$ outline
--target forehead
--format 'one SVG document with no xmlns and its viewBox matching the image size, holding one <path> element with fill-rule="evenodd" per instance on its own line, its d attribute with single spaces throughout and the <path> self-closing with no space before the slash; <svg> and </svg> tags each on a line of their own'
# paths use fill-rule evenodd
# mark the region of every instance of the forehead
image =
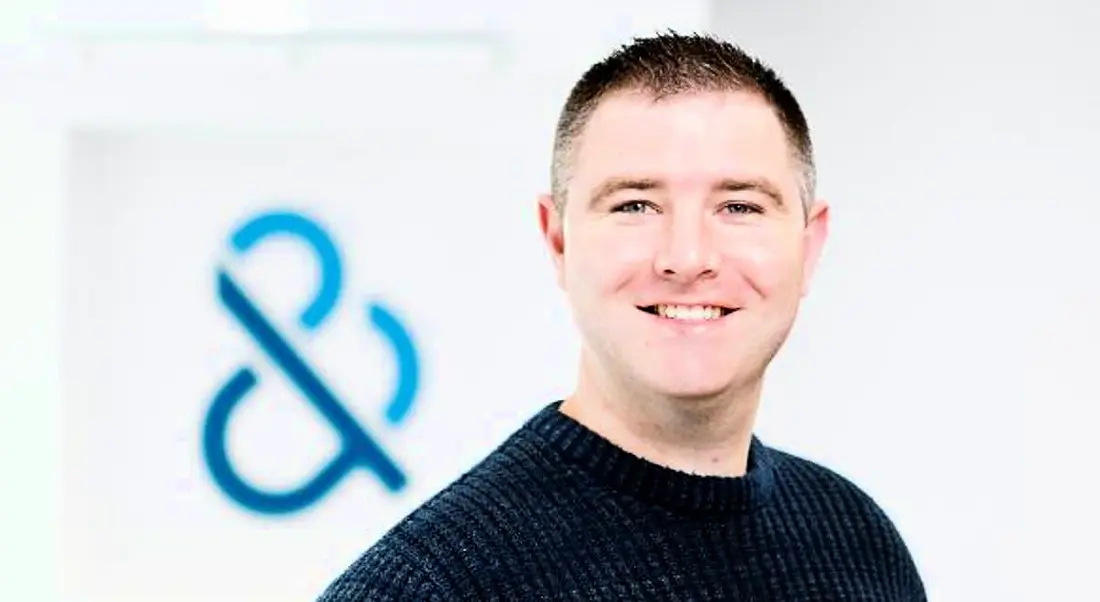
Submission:
<svg viewBox="0 0 1100 602">
<path fill-rule="evenodd" d="M 768 178 L 780 187 L 784 196 L 793 199 L 797 193 L 796 171 L 792 153 L 784 130 L 772 107 L 758 95 L 747 92 L 700 92 L 679 94 L 659 99 L 641 92 L 630 91 L 611 94 L 600 102 L 576 142 L 572 182 L 582 193 L 610 177 L 644 177 L 664 180 L 672 187 L 708 187 L 715 181 L 733 177 Z"/>
</svg>

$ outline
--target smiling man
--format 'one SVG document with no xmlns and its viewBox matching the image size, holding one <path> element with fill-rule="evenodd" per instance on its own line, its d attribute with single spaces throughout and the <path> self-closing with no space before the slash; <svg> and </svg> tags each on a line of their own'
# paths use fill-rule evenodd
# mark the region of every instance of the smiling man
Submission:
<svg viewBox="0 0 1100 602">
<path fill-rule="evenodd" d="M 924 587 L 907 547 L 882 509 L 854 484 L 825 467 L 768 446 L 753 434 L 766 369 L 789 334 L 827 234 L 828 206 L 815 198 L 813 156 L 808 127 L 798 103 L 774 72 L 732 45 L 709 37 L 669 34 L 635 41 L 587 70 L 568 97 L 556 131 L 551 191 L 538 202 L 540 228 L 583 340 L 576 387 L 566 399 L 549 404 L 481 463 L 403 520 L 328 587 L 321 600 L 828 600 L 925 601 Z"/>
</svg>

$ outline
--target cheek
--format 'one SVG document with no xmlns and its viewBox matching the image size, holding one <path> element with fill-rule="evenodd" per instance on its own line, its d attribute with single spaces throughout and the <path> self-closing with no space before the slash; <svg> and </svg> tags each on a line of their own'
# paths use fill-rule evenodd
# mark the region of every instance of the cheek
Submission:
<svg viewBox="0 0 1100 602">
<path fill-rule="evenodd" d="M 800 246 L 798 242 L 773 236 L 760 236 L 753 239 L 744 240 L 727 254 L 734 269 L 761 298 L 781 297 L 790 294 L 798 295 L 801 290 L 802 268 Z"/>
<path fill-rule="evenodd" d="M 571 293 L 590 296 L 603 295 L 625 289 L 645 274 L 649 261 L 648 245 L 635 237 L 626 240 L 623 236 L 610 236 L 606 233 L 594 232 L 572 237 L 567 242 L 564 263 L 564 274 L 566 283 Z"/>
</svg>

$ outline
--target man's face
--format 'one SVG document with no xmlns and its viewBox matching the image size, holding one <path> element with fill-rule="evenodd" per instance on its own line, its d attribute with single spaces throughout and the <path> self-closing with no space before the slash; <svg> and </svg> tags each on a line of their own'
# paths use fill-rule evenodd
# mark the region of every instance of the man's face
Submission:
<svg viewBox="0 0 1100 602">
<path fill-rule="evenodd" d="M 603 99 L 576 142 L 566 204 L 560 215 L 548 196 L 540 200 L 540 222 L 555 261 L 559 285 L 566 292 L 584 343 L 584 365 L 602 380 L 638 393 L 685 399 L 712 397 L 758 385 L 765 368 L 788 335 L 826 233 L 827 209 L 821 202 L 805 215 L 799 195 L 800 174 L 780 122 L 766 102 L 753 94 L 736 92 L 705 92 L 676 95 L 659 101 L 639 92 L 622 92 Z"/>
</svg>

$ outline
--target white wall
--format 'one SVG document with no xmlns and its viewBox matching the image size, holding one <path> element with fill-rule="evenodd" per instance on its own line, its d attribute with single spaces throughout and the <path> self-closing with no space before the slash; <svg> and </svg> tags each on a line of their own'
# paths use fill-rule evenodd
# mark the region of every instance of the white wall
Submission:
<svg viewBox="0 0 1100 602">
<path fill-rule="evenodd" d="M 60 446 L 59 420 L 60 384 L 57 374 L 61 332 L 60 259 L 62 253 L 60 223 L 62 184 L 58 158 L 62 152 L 57 125 L 37 117 L 20 71 L 32 37 L 27 26 L 51 10 L 46 2 L 6 2 L 0 12 L 0 277 L 4 283 L 0 290 L 0 425 L 0 477 L 4 493 L 0 508 L 0 565 L 8 567 L 0 581 L 0 599 L 57 600 L 58 529 Z"/>
<path fill-rule="evenodd" d="M 1100 78 L 1094 62 L 1100 55 L 1100 8 L 1091 2 L 1005 3 L 961 2 L 875 3 L 714 2 L 714 29 L 765 58 L 785 76 L 804 105 L 816 138 L 822 193 L 834 206 L 832 239 L 797 335 L 768 394 L 761 426 L 773 439 L 838 467 L 880 499 L 911 543 L 934 600 L 1083 600 L 1097 597 L 1093 569 L 1100 530 L 1094 461 L 1100 454 L 1095 432 L 1100 396 L 1094 363 L 1100 356 L 1100 287 L 1095 260 L 1100 256 L 1100 200 L 1095 196 Z"/>
</svg>

